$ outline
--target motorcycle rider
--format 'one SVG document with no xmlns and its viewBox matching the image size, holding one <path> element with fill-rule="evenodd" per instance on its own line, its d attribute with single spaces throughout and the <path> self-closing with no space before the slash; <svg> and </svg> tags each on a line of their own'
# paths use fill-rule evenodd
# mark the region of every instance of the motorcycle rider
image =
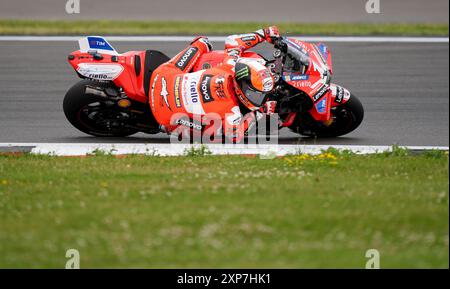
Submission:
<svg viewBox="0 0 450 289">
<path fill-rule="evenodd" d="M 192 121 L 194 115 L 206 115 L 210 113 L 215 113 L 219 115 L 222 122 L 222 130 L 227 137 L 239 142 L 251 124 L 263 113 L 271 114 L 275 111 L 276 101 L 266 101 L 266 95 L 274 88 L 274 80 L 270 71 L 257 59 L 239 57 L 244 51 L 264 41 L 271 43 L 281 36 L 276 25 L 247 34 L 228 36 L 225 43 L 225 56 L 223 61 L 217 66 L 194 72 L 190 72 L 201 55 L 211 51 L 212 47 L 206 37 L 198 37 L 186 48 L 166 63 L 158 67 L 153 73 L 151 79 L 151 88 L 149 100 L 152 113 L 162 129 L 168 132 L 172 132 L 180 125 L 199 130 L 206 124 Z M 246 113 L 245 118 L 242 113 Z"/>
</svg>

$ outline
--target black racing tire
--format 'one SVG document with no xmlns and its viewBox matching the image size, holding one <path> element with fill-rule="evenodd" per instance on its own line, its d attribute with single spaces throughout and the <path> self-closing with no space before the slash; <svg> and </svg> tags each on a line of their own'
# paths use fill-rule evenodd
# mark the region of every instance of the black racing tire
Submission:
<svg viewBox="0 0 450 289">
<path fill-rule="evenodd" d="M 364 109 L 359 99 L 352 94 L 349 99 L 345 104 L 335 107 L 332 112 L 335 120 L 332 124 L 328 126 L 316 123 L 312 125 L 305 124 L 304 120 L 297 118 L 294 123 L 290 128 L 293 131 L 301 134 L 305 136 L 325 138 L 337 137 L 348 134 L 358 128 L 364 118 Z"/>
<path fill-rule="evenodd" d="M 95 108 L 98 112 L 103 113 L 109 112 L 110 114 L 119 113 L 114 111 L 113 105 L 108 108 L 106 107 L 103 111 L 101 107 L 97 108 L 93 107 L 96 103 L 100 104 L 108 103 L 108 99 L 104 97 L 92 94 L 85 93 L 86 89 L 86 86 L 103 87 L 112 86 L 108 83 L 102 83 L 91 80 L 82 80 L 70 88 L 66 94 L 63 103 L 63 110 L 68 121 L 76 128 L 82 132 L 93 136 L 102 137 L 124 137 L 132 135 L 138 132 L 137 130 L 127 127 L 120 126 L 112 127 L 99 123 L 85 115 L 91 107 Z"/>
</svg>

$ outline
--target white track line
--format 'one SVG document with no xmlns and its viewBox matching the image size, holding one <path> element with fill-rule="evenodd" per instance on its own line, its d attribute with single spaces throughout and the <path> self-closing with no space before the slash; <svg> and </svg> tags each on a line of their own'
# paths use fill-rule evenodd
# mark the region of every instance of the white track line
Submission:
<svg viewBox="0 0 450 289">
<path fill-rule="evenodd" d="M 307 36 L 303 37 L 299 36 L 291 36 L 294 38 L 309 42 L 350 42 L 354 43 L 361 42 L 390 43 L 449 43 L 449 37 L 393 37 L 347 36 Z M 193 40 L 194 36 L 105 36 L 106 39 L 112 42 L 188 42 Z M 52 42 L 56 41 L 61 42 L 68 42 L 77 41 L 83 36 L 0 36 L 0 41 L 18 41 L 41 42 Z M 214 36 L 209 37 L 210 41 L 224 42 L 225 37 L 221 36 Z"/>
<path fill-rule="evenodd" d="M 143 154 L 150 155 L 171 156 L 184 155 L 186 151 L 193 147 L 198 148 L 198 145 L 184 144 L 148 144 L 114 143 L 105 144 L 83 143 L 0 143 L 0 152 L 22 151 L 26 151 L 35 154 L 47 154 L 61 156 L 78 156 L 90 154 L 96 151 L 100 151 L 117 155 L 130 154 Z M 276 145 L 272 144 L 264 145 L 231 145 L 209 144 L 205 146 L 214 154 L 219 155 L 233 154 L 244 155 L 271 155 L 282 156 L 288 154 L 308 153 L 309 154 L 320 154 L 324 149 L 333 148 L 340 150 L 349 150 L 355 153 L 362 154 L 368 154 L 391 151 L 393 146 L 374 146 L 352 145 Z M 432 150 L 449 150 L 449 147 L 439 146 L 403 146 L 413 151 Z"/>
</svg>

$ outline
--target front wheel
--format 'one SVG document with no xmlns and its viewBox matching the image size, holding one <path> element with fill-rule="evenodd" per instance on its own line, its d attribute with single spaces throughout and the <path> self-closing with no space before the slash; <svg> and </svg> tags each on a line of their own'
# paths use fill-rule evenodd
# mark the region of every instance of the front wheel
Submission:
<svg viewBox="0 0 450 289">
<path fill-rule="evenodd" d="M 105 88 L 110 86 L 110 84 L 97 82 L 90 80 L 82 80 L 69 89 L 64 99 L 63 105 L 63 109 L 67 119 L 77 129 L 87 134 L 100 137 L 125 137 L 137 133 L 137 130 L 126 126 L 126 119 L 130 116 L 118 109 L 114 102 L 105 97 L 96 95 L 90 93 L 86 93 L 86 87 L 89 86 L 101 87 Z"/>
<path fill-rule="evenodd" d="M 306 136 L 319 137 L 336 137 L 348 134 L 356 129 L 361 123 L 364 117 L 364 109 L 359 99 L 352 94 L 347 102 L 339 106 L 335 107 L 331 110 L 333 121 L 329 126 L 321 123 L 315 122 L 310 115 L 304 116 L 298 116 L 290 128 L 295 132 L 299 133 Z"/>
</svg>

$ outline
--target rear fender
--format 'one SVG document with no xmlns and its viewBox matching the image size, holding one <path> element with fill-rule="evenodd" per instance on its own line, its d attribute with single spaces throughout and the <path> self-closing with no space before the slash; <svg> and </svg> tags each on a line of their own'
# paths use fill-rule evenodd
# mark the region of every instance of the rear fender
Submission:
<svg viewBox="0 0 450 289">
<path fill-rule="evenodd" d="M 80 77 L 100 81 L 111 81 L 118 87 L 122 88 L 128 97 L 132 98 L 138 101 L 145 102 L 146 99 L 142 83 L 144 78 L 143 68 L 144 56 L 145 52 L 140 52 L 132 51 L 118 55 L 112 55 L 96 53 L 96 54 L 84 52 L 80 50 L 74 52 L 69 55 L 69 62 Z"/>
<path fill-rule="evenodd" d="M 70 54 L 68 60 L 70 64 L 81 78 L 85 78 L 100 81 L 112 81 L 118 87 L 122 88 L 128 97 L 140 102 L 146 102 L 147 100 L 143 84 L 145 76 L 144 70 L 145 62 L 145 51 L 131 51 L 121 54 L 111 46 L 107 40 L 98 36 L 88 36 L 79 40 L 80 49 Z"/>
</svg>

